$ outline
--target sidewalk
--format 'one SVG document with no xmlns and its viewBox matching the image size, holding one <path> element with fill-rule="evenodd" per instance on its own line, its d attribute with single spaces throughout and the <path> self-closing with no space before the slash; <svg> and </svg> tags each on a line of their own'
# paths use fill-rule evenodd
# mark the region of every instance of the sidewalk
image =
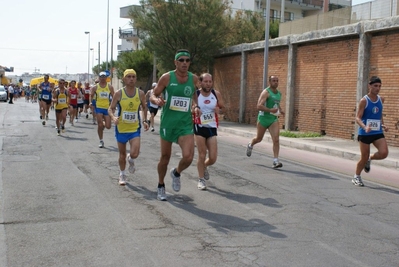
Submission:
<svg viewBox="0 0 399 267">
<path fill-rule="evenodd" d="M 357 161 L 360 157 L 360 152 L 358 143 L 355 141 L 329 137 L 328 136 L 312 138 L 289 138 L 280 136 L 280 145 L 283 146 L 320 153 Z M 253 138 L 256 134 L 256 127 L 252 125 L 236 123 L 222 120 L 219 123 L 218 131 L 220 131 L 249 138 Z M 389 154 L 386 159 L 373 161 L 372 165 L 378 165 L 392 169 L 399 170 L 399 147 L 389 147 Z M 267 131 L 263 140 L 267 142 L 272 142 L 271 137 Z M 371 144 L 371 153 L 376 151 L 375 147 Z"/>
</svg>

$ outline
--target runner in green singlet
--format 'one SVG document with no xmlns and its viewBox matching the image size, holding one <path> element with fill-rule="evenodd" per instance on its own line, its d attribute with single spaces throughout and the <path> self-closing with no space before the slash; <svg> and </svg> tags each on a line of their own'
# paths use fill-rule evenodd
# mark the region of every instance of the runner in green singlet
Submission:
<svg viewBox="0 0 399 267">
<path fill-rule="evenodd" d="M 257 128 L 257 135 L 251 141 L 247 146 L 246 154 L 249 158 L 252 153 L 253 146 L 258 143 L 261 142 L 267 129 L 268 129 L 270 134 L 273 141 L 273 150 L 274 158 L 272 168 L 280 168 L 284 165 L 278 160 L 279 150 L 279 123 L 278 116 L 285 114 L 281 109 L 280 105 L 281 97 L 281 92 L 277 89 L 279 80 L 277 76 L 269 76 L 269 87 L 265 88 L 262 92 L 258 100 L 257 109 L 259 110 Z"/>
<path fill-rule="evenodd" d="M 166 200 L 165 186 L 164 181 L 171 155 L 172 143 L 177 143 L 180 147 L 182 151 L 182 157 L 177 167 L 172 169 L 170 173 L 172 180 L 172 189 L 177 192 L 180 190 L 180 173 L 191 165 L 194 155 L 194 137 L 193 133 L 192 106 L 199 112 L 197 105 L 197 96 L 195 93 L 196 88 L 195 85 L 198 84 L 198 77 L 187 70 L 189 69 L 191 57 L 188 50 L 178 50 L 174 61 L 176 69 L 168 72 L 162 75 L 154 89 L 153 94 L 149 100 L 154 104 L 162 107 L 160 130 L 161 144 L 161 157 L 158 166 L 158 172 L 159 178 L 157 198 L 162 201 Z"/>
</svg>

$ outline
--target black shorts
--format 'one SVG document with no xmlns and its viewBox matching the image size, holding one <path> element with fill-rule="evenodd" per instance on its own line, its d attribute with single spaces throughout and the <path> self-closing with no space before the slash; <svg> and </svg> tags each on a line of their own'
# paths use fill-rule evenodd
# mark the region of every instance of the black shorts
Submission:
<svg viewBox="0 0 399 267">
<path fill-rule="evenodd" d="M 368 135 L 358 135 L 358 141 L 359 141 L 366 144 L 370 144 L 379 139 L 384 138 L 385 138 L 384 134 L 380 133 L 382 134 Z"/>
<path fill-rule="evenodd" d="M 62 113 L 63 110 L 67 110 L 67 108 L 62 108 L 64 109 L 56 109 L 55 112 L 58 113 Z"/>
<path fill-rule="evenodd" d="M 200 125 L 194 124 L 194 134 L 197 135 L 204 137 L 206 139 L 211 138 L 209 137 L 217 136 L 217 128 L 202 127 L 198 126 Z"/>
<path fill-rule="evenodd" d="M 83 107 L 84 103 L 79 103 L 78 105 L 77 103 L 77 108 L 82 109 L 83 109 Z"/>
<path fill-rule="evenodd" d="M 85 105 L 89 105 L 89 100 L 87 100 L 85 99 L 83 104 Z"/>
<path fill-rule="evenodd" d="M 51 105 L 52 101 L 53 100 L 48 100 L 43 99 L 39 100 L 42 101 L 46 103 L 47 105 Z"/>
<path fill-rule="evenodd" d="M 154 116 L 157 114 L 158 108 L 155 108 L 150 106 L 149 108 L 148 106 L 150 114 L 152 114 L 153 112 Z"/>
</svg>

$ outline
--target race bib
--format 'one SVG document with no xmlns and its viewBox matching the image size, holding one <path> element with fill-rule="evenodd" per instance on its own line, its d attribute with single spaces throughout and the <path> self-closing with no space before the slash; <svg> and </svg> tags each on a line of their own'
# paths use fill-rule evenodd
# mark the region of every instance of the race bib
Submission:
<svg viewBox="0 0 399 267">
<path fill-rule="evenodd" d="M 66 99 L 64 98 L 60 98 L 62 99 L 58 99 L 58 103 L 61 104 L 66 104 Z"/>
<path fill-rule="evenodd" d="M 101 92 L 99 96 L 99 98 L 106 99 L 110 98 L 109 97 L 109 93 L 107 92 Z"/>
<path fill-rule="evenodd" d="M 85 90 L 85 94 L 90 94 L 92 92 L 89 90 Z"/>
<path fill-rule="evenodd" d="M 42 98 L 45 100 L 49 100 L 50 99 L 49 95 L 42 95 Z"/>
<path fill-rule="evenodd" d="M 73 94 L 71 94 L 71 99 L 76 99 L 77 95 Z"/>
<path fill-rule="evenodd" d="M 176 111 L 185 112 L 187 112 L 189 109 L 190 102 L 190 98 L 184 97 L 182 97 L 172 96 L 170 105 L 169 109 Z"/>
<path fill-rule="evenodd" d="M 210 124 L 210 123 L 215 121 L 215 113 L 204 113 L 202 114 L 201 115 L 201 124 Z"/>
<path fill-rule="evenodd" d="M 271 112 L 269 113 L 275 116 L 279 116 L 280 114 L 280 112 L 278 104 L 276 104 L 272 107 L 275 108 L 277 108 L 278 109 L 276 113 L 273 113 Z"/>
<path fill-rule="evenodd" d="M 380 130 L 380 126 L 381 124 L 380 120 L 369 119 L 366 121 L 366 125 L 369 126 L 372 131 L 376 131 Z"/>
<path fill-rule="evenodd" d="M 122 115 L 122 118 L 123 122 L 128 123 L 135 123 L 137 120 L 137 112 L 132 112 L 124 111 Z"/>
</svg>

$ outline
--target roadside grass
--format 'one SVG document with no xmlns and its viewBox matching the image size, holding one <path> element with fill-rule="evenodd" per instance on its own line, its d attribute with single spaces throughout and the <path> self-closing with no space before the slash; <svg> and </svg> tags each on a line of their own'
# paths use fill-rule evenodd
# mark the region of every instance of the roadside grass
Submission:
<svg viewBox="0 0 399 267">
<path fill-rule="evenodd" d="M 312 132 L 299 132 L 285 131 L 281 131 L 280 134 L 280 136 L 292 138 L 307 138 L 322 137 L 322 135 L 318 133 Z"/>
</svg>

